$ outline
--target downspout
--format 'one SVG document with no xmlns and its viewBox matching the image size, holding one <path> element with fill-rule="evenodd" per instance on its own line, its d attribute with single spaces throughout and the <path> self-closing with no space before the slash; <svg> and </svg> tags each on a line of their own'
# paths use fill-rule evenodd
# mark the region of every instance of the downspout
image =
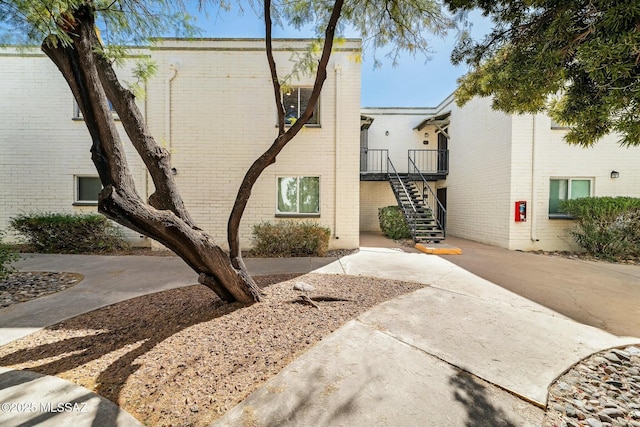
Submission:
<svg viewBox="0 0 640 427">
<path fill-rule="evenodd" d="M 532 242 L 538 242 L 536 224 L 537 223 L 536 216 L 537 187 L 536 172 L 536 113 L 532 117 L 532 134 L 531 157 L 531 191 L 529 215 L 530 219 L 530 238 Z"/>
<path fill-rule="evenodd" d="M 338 174 L 341 166 L 340 161 L 339 148 L 340 144 L 339 144 L 341 125 L 340 103 L 341 97 L 341 87 L 342 65 L 337 63 L 336 63 L 334 68 L 335 74 L 335 116 L 334 120 L 335 134 L 335 145 L 334 168 L 334 235 L 335 239 L 339 239 L 338 224 L 338 206 L 339 202 L 338 183 Z"/>
<path fill-rule="evenodd" d="M 171 155 L 172 149 L 171 124 L 171 90 L 172 82 L 177 75 L 177 68 L 172 62 L 169 66 L 170 73 L 165 82 L 165 137 L 168 147 L 169 151 Z"/>
</svg>

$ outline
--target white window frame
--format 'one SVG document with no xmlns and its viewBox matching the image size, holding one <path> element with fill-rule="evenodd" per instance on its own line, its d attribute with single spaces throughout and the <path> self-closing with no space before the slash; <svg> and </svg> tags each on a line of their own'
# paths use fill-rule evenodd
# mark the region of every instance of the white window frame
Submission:
<svg viewBox="0 0 640 427">
<path fill-rule="evenodd" d="M 307 218 L 312 217 L 320 217 L 321 213 L 321 177 L 318 175 L 280 175 L 276 177 L 276 202 L 275 200 L 276 217 L 303 217 Z M 300 183 L 302 178 L 318 178 L 318 212 L 313 212 L 309 213 L 299 212 L 300 208 Z M 283 212 L 279 211 L 280 179 L 284 178 L 297 178 L 297 187 L 296 191 L 297 199 L 297 212 Z"/>
<path fill-rule="evenodd" d="M 99 176 L 95 175 L 74 175 L 74 205 L 86 205 L 93 206 L 98 204 L 98 200 L 83 200 L 80 199 L 80 180 L 86 178 L 94 178 L 99 180 Z"/>
<path fill-rule="evenodd" d="M 571 193 L 572 181 L 589 181 L 589 197 L 593 197 L 594 191 L 595 177 L 578 177 L 574 176 L 572 177 L 551 177 L 549 180 L 549 186 L 551 185 L 551 181 L 556 181 L 567 180 L 567 198 L 562 200 L 572 200 Z M 549 205 L 549 210 L 548 215 L 550 219 L 571 219 L 574 218 L 570 215 L 565 213 L 559 212 L 552 213 L 550 210 L 551 194 L 549 193 L 548 201 Z"/>
<path fill-rule="evenodd" d="M 297 114 L 293 121 L 291 118 L 287 119 L 287 112 L 289 107 L 286 105 L 284 97 L 289 94 L 283 91 L 282 96 L 282 100 L 285 111 L 285 126 L 292 126 L 304 111 L 301 107 L 300 102 L 300 94 L 302 89 L 308 89 L 312 91 L 314 87 L 306 86 L 292 86 L 287 90 L 297 90 L 297 100 L 296 102 Z M 307 127 L 321 127 L 321 122 L 320 105 L 321 103 L 319 98 L 314 109 L 317 123 L 308 123 L 304 125 Z"/>
</svg>

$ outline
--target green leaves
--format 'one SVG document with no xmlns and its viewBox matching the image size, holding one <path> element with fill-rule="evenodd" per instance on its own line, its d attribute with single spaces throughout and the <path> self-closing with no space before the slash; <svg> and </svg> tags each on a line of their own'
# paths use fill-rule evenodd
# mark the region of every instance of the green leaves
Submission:
<svg viewBox="0 0 640 427">
<path fill-rule="evenodd" d="M 640 256 L 640 199 L 627 197 L 608 197 L 592 198 L 591 197 L 562 201 L 561 209 L 576 218 L 576 228 L 570 231 L 575 240 L 590 254 L 612 260 Z"/>
<path fill-rule="evenodd" d="M 363 49 L 370 51 L 375 60 L 380 49 L 389 48 L 385 54 L 395 63 L 403 51 L 410 54 L 429 53 L 428 35 L 444 36 L 447 30 L 453 28 L 453 22 L 442 9 L 441 5 L 436 0 L 352 0 L 345 2 L 338 28 L 340 34 L 347 28 L 354 30 L 363 38 Z M 281 22 L 285 21 L 297 28 L 312 26 L 320 38 L 323 34 L 334 3 L 328 0 L 290 0 L 281 2 L 273 6 L 274 14 Z"/>
<path fill-rule="evenodd" d="M 98 29 L 104 44 L 119 45 L 147 44 L 150 38 L 161 35 L 192 36 L 198 32 L 182 0 L 5 0 L 0 0 L 0 30 L 3 42 L 18 44 L 40 44 L 47 37 L 54 36 L 57 41 L 68 42 L 68 33 L 73 31 L 74 23 L 73 15 L 83 8 L 95 15 Z"/>
<path fill-rule="evenodd" d="M 566 136 L 566 142 L 586 146 L 594 145 L 602 136 L 614 131 L 621 134 L 620 144 L 625 146 L 640 145 L 639 105 L 640 99 L 640 1 L 571 0 L 562 2 L 511 0 L 495 2 L 480 0 L 446 0 L 447 4 L 457 11 L 479 7 L 494 20 L 495 25 L 491 33 L 482 41 L 473 41 L 466 37 L 462 37 L 452 55 L 452 60 L 457 63 L 465 62 L 471 66 L 471 72 L 462 78 L 456 96 L 459 104 L 463 104 L 475 96 L 494 96 L 494 108 L 510 113 L 531 113 L 547 111 L 554 120 L 572 127 Z"/>
</svg>

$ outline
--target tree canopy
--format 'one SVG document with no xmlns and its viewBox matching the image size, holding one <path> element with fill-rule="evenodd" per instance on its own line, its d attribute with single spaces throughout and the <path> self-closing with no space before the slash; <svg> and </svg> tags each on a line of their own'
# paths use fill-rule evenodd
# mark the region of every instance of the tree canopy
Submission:
<svg viewBox="0 0 640 427">
<path fill-rule="evenodd" d="M 621 134 L 620 144 L 624 146 L 640 146 L 640 0 L 446 0 L 447 5 L 463 17 L 465 12 L 478 8 L 494 21 L 492 31 L 480 41 L 473 40 L 466 34 L 461 38 L 452 55 L 453 63 L 466 62 L 472 70 L 460 79 L 460 86 L 456 92 L 457 102 L 462 105 L 475 96 L 493 96 L 493 108 L 509 113 L 536 113 L 546 111 L 557 122 L 570 128 L 565 138 L 568 143 L 590 147 L 609 132 Z"/>
</svg>

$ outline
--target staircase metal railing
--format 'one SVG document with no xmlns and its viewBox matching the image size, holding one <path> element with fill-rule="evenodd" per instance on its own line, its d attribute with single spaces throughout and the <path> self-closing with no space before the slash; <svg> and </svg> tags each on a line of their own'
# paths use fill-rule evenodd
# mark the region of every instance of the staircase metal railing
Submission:
<svg viewBox="0 0 640 427">
<path fill-rule="evenodd" d="M 448 149 L 410 149 L 408 152 L 408 160 L 414 164 L 414 166 L 424 173 L 431 174 L 448 174 Z M 408 163 L 408 170 L 411 170 L 411 163 Z"/>
<path fill-rule="evenodd" d="M 408 203 L 410 205 L 411 211 L 408 211 L 407 204 L 400 199 L 397 191 L 394 191 L 398 203 L 401 208 L 402 209 L 409 224 L 408 224 L 411 230 L 411 234 L 414 235 L 416 230 L 415 219 L 417 215 L 417 209 L 410 194 L 401 178 L 393 164 L 390 158 L 387 158 L 388 170 L 388 174 L 390 178 L 395 178 L 400 185 Z"/>
<path fill-rule="evenodd" d="M 440 229 L 445 237 L 446 233 L 444 219 L 446 214 L 446 210 L 429 185 L 428 182 L 421 171 L 416 165 L 414 161 L 409 156 L 409 173 L 418 174 L 422 180 L 423 192 L 422 197 L 423 201 L 429 208 L 434 215 L 434 218 Z M 428 190 L 429 195 L 425 190 Z"/>
</svg>

